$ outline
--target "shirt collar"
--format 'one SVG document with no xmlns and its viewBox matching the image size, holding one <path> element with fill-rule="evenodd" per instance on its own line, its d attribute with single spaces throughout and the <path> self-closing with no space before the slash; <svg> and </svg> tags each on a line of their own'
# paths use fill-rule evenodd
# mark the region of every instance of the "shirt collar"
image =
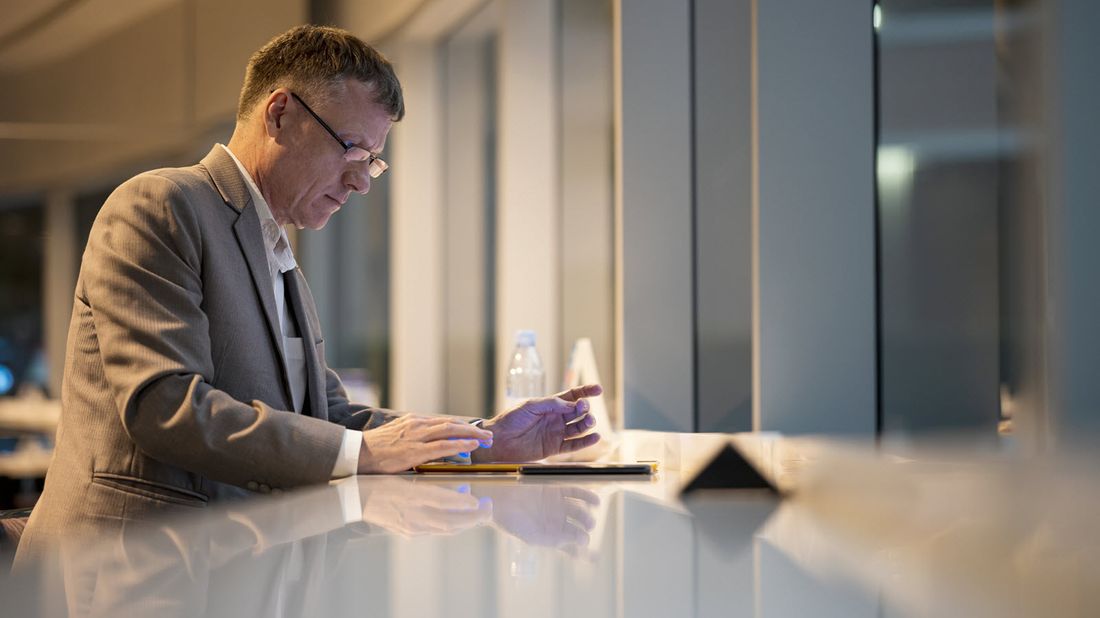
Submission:
<svg viewBox="0 0 1100 618">
<path fill-rule="evenodd" d="M 281 272 L 287 272 L 297 267 L 285 229 L 274 218 L 269 205 L 263 197 L 250 174 L 236 156 L 227 146 L 219 144 L 230 156 L 238 168 L 245 181 L 256 209 L 266 250 L 273 259 L 275 267 Z"/>
</svg>

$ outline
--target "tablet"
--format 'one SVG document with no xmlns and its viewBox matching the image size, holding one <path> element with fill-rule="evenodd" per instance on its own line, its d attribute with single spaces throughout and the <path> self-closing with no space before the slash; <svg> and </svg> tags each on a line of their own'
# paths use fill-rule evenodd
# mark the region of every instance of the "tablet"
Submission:
<svg viewBox="0 0 1100 618">
<path fill-rule="evenodd" d="M 501 474 L 531 474 L 554 475 L 599 474 L 654 474 L 657 470 L 657 462 L 645 461 L 629 463 L 496 463 L 458 464 L 444 462 L 433 462 L 414 467 L 417 473 L 428 474 L 437 473 L 460 474 L 492 473 Z"/>
<path fill-rule="evenodd" d="M 634 463 L 551 463 L 525 464 L 520 467 L 520 474 L 541 474 L 545 475 L 574 474 L 652 474 L 656 472 L 657 462 L 636 462 Z"/>
</svg>

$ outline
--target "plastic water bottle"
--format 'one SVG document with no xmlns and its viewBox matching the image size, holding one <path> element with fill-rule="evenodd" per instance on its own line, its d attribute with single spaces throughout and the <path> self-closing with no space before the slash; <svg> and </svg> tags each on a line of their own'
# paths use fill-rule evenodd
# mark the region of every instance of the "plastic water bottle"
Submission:
<svg viewBox="0 0 1100 618">
<path fill-rule="evenodd" d="M 509 409 L 530 398 L 541 397 L 545 395 L 545 377 L 542 364 L 536 348 L 536 336 L 533 330 L 521 330 L 516 332 L 516 345 L 512 355 L 508 370 L 506 385 L 507 407 Z"/>
</svg>

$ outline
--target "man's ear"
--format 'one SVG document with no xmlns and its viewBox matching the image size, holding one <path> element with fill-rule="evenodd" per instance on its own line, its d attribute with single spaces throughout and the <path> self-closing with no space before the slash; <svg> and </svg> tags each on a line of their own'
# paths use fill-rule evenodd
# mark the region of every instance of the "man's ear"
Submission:
<svg viewBox="0 0 1100 618">
<path fill-rule="evenodd" d="M 285 89 L 277 89 L 269 95 L 264 104 L 263 109 L 263 117 L 266 133 L 271 137 L 276 137 L 283 127 L 285 123 L 290 99 L 289 94 Z"/>
</svg>

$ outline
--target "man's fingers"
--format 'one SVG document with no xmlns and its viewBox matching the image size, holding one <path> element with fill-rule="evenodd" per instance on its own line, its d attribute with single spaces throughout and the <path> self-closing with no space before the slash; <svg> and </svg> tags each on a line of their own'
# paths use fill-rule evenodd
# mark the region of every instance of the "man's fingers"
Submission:
<svg viewBox="0 0 1100 618">
<path fill-rule="evenodd" d="M 580 548 L 589 546 L 590 540 L 590 534 L 585 530 L 570 521 L 562 528 L 562 538 L 558 540 L 558 547 Z"/>
<path fill-rule="evenodd" d="M 591 415 L 587 415 L 573 422 L 566 424 L 564 431 L 564 437 L 567 439 L 574 438 L 587 432 L 595 425 L 595 420 Z"/>
<path fill-rule="evenodd" d="M 526 405 L 527 410 L 539 414 L 556 414 L 561 416 L 564 422 L 568 423 L 586 414 L 590 410 L 590 405 L 586 400 L 582 400 L 575 402 L 566 401 L 559 397 L 549 397 L 540 399 L 530 400 Z"/>
<path fill-rule="evenodd" d="M 563 415 L 563 419 L 566 423 L 570 423 L 579 419 L 588 413 L 591 407 L 589 403 L 583 399 L 573 404 L 566 404 L 571 406 L 572 410 L 566 411 Z"/>
<path fill-rule="evenodd" d="M 471 438 L 475 440 L 491 440 L 493 436 L 492 432 L 467 423 L 451 422 L 435 424 L 427 429 L 424 435 L 424 442 L 453 438 Z"/>
<path fill-rule="evenodd" d="M 491 516 L 491 509 L 483 509 L 476 505 L 475 508 L 459 511 L 452 510 L 443 512 L 427 514 L 426 521 L 434 528 L 432 532 L 438 534 L 450 534 L 476 526 L 482 523 L 487 523 Z"/>
<path fill-rule="evenodd" d="M 602 387 L 597 384 L 586 384 L 564 391 L 555 397 L 572 402 L 585 397 L 594 397 L 602 394 Z"/>
<path fill-rule="evenodd" d="M 523 406 L 526 411 L 538 414 L 556 413 L 560 414 L 568 411 L 572 409 L 571 405 L 560 398 L 554 397 L 545 397 L 547 398 L 532 399 L 527 401 Z"/>
<path fill-rule="evenodd" d="M 569 519 L 574 521 L 581 528 L 586 531 L 592 530 L 595 526 L 596 522 L 594 517 L 588 509 L 576 502 L 571 503 L 567 502 L 565 506 L 566 514 Z"/>
<path fill-rule="evenodd" d="M 477 499 L 467 493 L 461 493 L 452 488 L 440 486 L 430 486 L 418 483 L 415 492 L 409 492 L 410 502 L 415 502 L 427 507 L 443 510 L 476 510 L 480 504 Z"/>
<path fill-rule="evenodd" d="M 424 455 L 422 463 L 456 455 L 463 452 L 468 452 L 478 448 L 478 439 L 457 439 L 453 440 L 445 439 L 439 440 L 425 443 Z"/>
<path fill-rule="evenodd" d="M 578 438 L 566 440 L 562 442 L 561 452 L 571 452 L 586 448 L 595 444 L 600 440 L 600 435 L 597 433 L 591 433 Z"/>
<path fill-rule="evenodd" d="M 592 507 L 598 506 L 601 501 L 599 495 L 592 491 L 579 487 L 563 487 L 562 494 L 564 498 L 577 500 L 586 504 Z"/>
<path fill-rule="evenodd" d="M 447 495 L 438 495 L 421 498 L 423 502 L 423 507 L 446 511 L 476 511 L 479 507 L 479 503 L 477 499 L 467 494 L 460 494 L 452 492 L 447 492 Z"/>
</svg>

